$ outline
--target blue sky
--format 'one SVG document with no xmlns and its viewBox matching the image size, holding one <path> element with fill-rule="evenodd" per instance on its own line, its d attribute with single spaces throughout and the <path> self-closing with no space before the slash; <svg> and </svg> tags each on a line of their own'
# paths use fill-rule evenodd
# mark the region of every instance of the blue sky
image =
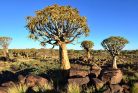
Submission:
<svg viewBox="0 0 138 93">
<path fill-rule="evenodd" d="M 48 6 L 49 5 L 57 4 L 62 5 L 70 5 L 75 8 L 79 10 L 81 15 L 87 17 L 89 27 L 91 32 L 90 31 L 90 36 L 86 38 L 83 37 L 77 40 L 80 42 L 84 40 L 92 40 L 95 44 L 94 49 L 103 49 L 101 45 L 102 40 L 110 36 L 122 36 L 128 39 L 130 43 L 124 48 L 130 50 L 134 49 L 138 49 L 138 0 L 0 0 L 0 36 L 9 36 L 13 38 L 13 40 L 10 45 L 9 48 L 41 48 L 41 47 L 37 41 L 34 41 L 27 38 L 28 34 L 28 32 L 25 27 L 26 23 L 26 19 L 25 21 L 26 16 L 33 16 L 35 11 L 38 10 L 42 9 Z M 81 43 L 74 43 L 75 45 L 68 44 L 68 48 L 77 49 L 81 49 L 80 44 Z M 48 49 L 51 46 L 47 46 Z"/>
</svg>

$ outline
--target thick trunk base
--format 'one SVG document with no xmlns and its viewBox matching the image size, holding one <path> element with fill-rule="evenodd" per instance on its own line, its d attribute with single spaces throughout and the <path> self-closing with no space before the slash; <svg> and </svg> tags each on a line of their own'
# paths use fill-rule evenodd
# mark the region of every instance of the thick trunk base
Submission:
<svg viewBox="0 0 138 93">
<path fill-rule="evenodd" d="M 117 56 L 114 56 L 113 59 L 113 66 L 112 64 L 113 69 L 118 69 L 116 61 L 117 60 Z"/>
<path fill-rule="evenodd" d="M 8 48 L 4 48 L 3 51 L 3 55 L 5 58 L 9 58 L 9 55 Z"/>
<path fill-rule="evenodd" d="M 61 47 L 59 49 L 59 53 L 60 57 L 59 55 L 60 59 L 61 67 L 63 70 L 69 70 L 70 68 L 70 64 L 68 56 L 67 47 L 66 49 L 66 44 L 62 44 L 58 47 Z"/>
<path fill-rule="evenodd" d="M 91 60 L 90 59 L 90 53 L 91 52 L 87 51 L 87 61 Z"/>
</svg>

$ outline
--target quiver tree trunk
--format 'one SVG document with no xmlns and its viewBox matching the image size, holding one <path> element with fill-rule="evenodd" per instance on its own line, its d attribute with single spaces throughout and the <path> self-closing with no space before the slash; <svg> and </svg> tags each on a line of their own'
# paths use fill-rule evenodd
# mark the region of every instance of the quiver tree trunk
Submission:
<svg viewBox="0 0 138 93">
<path fill-rule="evenodd" d="M 3 47 L 3 56 L 7 58 L 9 57 L 8 47 L 7 49 L 7 47 Z"/>
<path fill-rule="evenodd" d="M 59 45 L 59 61 L 61 65 L 62 63 L 62 59 L 61 61 L 62 55 L 62 49 Z"/>
<path fill-rule="evenodd" d="M 87 51 L 87 60 L 91 59 L 90 58 L 90 51 Z"/>
<path fill-rule="evenodd" d="M 113 69 L 117 69 L 117 65 L 116 60 L 117 60 L 117 56 L 113 56 L 113 61 L 112 65 Z"/>
<path fill-rule="evenodd" d="M 66 44 L 63 43 L 59 45 L 59 55 L 60 59 L 61 67 L 63 70 L 69 70 L 70 68 L 70 64 L 68 56 L 67 47 L 66 49 Z"/>
</svg>

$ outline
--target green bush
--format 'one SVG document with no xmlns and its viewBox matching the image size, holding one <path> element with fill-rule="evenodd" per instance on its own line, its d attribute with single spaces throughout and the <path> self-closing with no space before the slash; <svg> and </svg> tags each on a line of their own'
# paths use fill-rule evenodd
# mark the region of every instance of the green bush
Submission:
<svg viewBox="0 0 138 93">
<path fill-rule="evenodd" d="M 131 91 L 131 93 L 138 93 L 138 83 L 136 83 L 132 86 Z"/>
</svg>

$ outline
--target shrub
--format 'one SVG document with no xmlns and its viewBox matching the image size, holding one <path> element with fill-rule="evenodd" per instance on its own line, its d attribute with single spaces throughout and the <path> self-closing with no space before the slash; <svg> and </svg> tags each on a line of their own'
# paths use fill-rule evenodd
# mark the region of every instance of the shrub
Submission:
<svg viewBox="0 0 138 93">
<path fill-rule="evenodd" d="M 128 75 L 124 75 L 122 79 L 123 83 L 128 83 L 129 81 Z"/>
<path fill-rule="evenodd" d="M 138 83 L 136 83 L 132 86 L 131 91 L 131 93 L 138 93 Z"/>
<path fill-rule="evenodd" d="M 82 91 L 86 93 L 91 93 L 95 92 L 95 87 L 93 86 L 91 86 L 89 87 L 84 90 Z"/>
<path fill-rule="evenodd" d="M 136 71 L 135 76 L 138 80 L 138 72 L 137 73 Z"/>
<path fill-rule="evenodd" d="M 37 86 L 33 87 L 33 89 L 35 92 L 44 93 L 45 93 L 49 90 L 53 90 L 53 84 L 52 83 L 48 83 L 43 86 Z"/>
<path fill-rule="evenodd" d="M 8 88 L 7 93 L 26 93 L 26 92 L 28 88 L 28 86 L 24 84 L 20 84 L 16 85 L 13 85 L 13 87 Z"/>
<path fill-rule="evenodd" d="M 78 85 L 74 83 L 73 84 L 69 84 L 68 87 L 68 93 L 80 93 L 81 90 L 80 89 L 79 85 Z"/>
</svg>

